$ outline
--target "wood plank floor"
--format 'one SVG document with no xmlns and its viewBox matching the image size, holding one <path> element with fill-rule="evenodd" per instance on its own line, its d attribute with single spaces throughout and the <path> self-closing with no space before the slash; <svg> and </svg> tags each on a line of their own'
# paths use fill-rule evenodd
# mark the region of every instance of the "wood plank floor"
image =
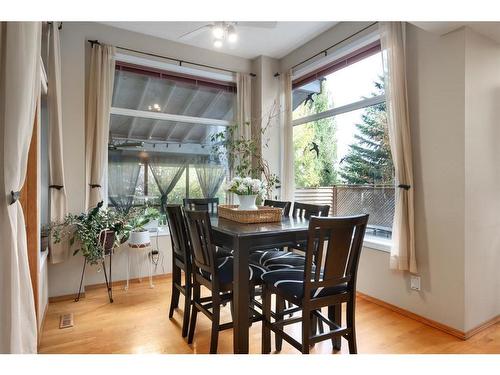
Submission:
<svg viewBox="0 0 500 375">
<path fill-rule="evenodd" d="M 88 290 L 85 298 L 76 303 L 72 301 L 53 302 L 49 306 L 40 345 L 39 353 L 209 353 L 210 322 L 203 314 L 199 314 L 194 343 L 190 345 L 181 337 L 180 328 L 182 317 L 182 309 L 177 310 L 172 320 L 168 320 L 168 310 L 170 299 L 170 280 L 169 277 L 155 280 L 155 289 L 150 289 L 147 281 L 131 283 L 129 291 L 125 292 L 121 286 L 114 287 L 114 304 L 109 303 L 104 288 Z M 357 305 L 357 327 L 358 349 L 360 353 L 500 353 L 500 324 L 495 325 L 464 341 L 360 298 Z M 250 328 L 250 353 L 260 353 L 261 347 L 260 342 L 261 324 L 257 323 Z M 232 330 L 227 330 L 220 333 L 218 353 L 232 353 Z M 65 313 L 74 313 L 74 328 L 59 329 L 59 316 Z M 326 341 L 315 345 L 311 353 L 332 353 L 330 341 Z M 295 337 L 300 338 L 300 325 L 292 325 L 289 332 Z M 282 353 L 299 353 L 284 341 Z M 223 321 L 228 321 L 230 317 L 229 308 L 224 308 Z M 347 343 L 343 340 L 341 353 L 348 353 Z"/>
</svg>

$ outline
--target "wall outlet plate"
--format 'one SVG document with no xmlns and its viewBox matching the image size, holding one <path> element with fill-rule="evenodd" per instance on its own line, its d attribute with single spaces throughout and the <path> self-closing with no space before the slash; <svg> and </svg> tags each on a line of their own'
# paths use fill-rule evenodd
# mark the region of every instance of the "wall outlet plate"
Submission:
<svg viewBox="0 0 500 375">
<path fill-rule="evenodd" d="M 421 278 L 420 276 L 412 275 L 410 277 L 410 288 L 413 290 L 421 291 Z"/>
</svg>

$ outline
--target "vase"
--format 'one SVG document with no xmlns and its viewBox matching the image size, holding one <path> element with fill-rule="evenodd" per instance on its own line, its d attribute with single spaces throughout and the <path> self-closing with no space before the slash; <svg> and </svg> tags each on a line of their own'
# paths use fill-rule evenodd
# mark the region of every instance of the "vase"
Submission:
<svg viewBox="0 0 500 375">
<path fill-rule="evenodd" d="M 239 201 L 240 202 L 239 207 L 240 210 L 257 210 L 258 208 L 256 205 L 256 199 L 257 195 L 238 195 Z"/>
</svg>

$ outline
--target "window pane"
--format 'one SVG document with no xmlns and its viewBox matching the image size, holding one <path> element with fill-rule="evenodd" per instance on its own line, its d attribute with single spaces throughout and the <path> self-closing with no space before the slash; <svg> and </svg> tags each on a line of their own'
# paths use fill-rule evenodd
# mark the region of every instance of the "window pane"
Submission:
<svg viewBox="0 0 500 375">
<path fill-rule="evenodd" d="M 385 103 L 369 107 L 294 127 L 295 184 L 296 184 L 295 200 L 319 204 L 329 204 L 333 215 L 342 216 L 366 213 L 370 215 L 367 234 L 390 239 L 394 210 L 393 167 L 387 131 Z"/>
<path fill-rule="evenodd" d="M 114 107 L 157 112 L 198 117 L 229 120 L 233 119 L 233 108 L 236 94 L 219 87 L 210 87 L 172 80 L 126 71 L 116 70 L 112 106 Z"/>
<path fill-rule="evenodd" d="M 311 114 L 320 113 L 326 110 L 342 106 L 362 100 L 364 98 L 383 94 L 383 85 L 381 84 L 383 75 L 382 58 L 381 52 L 364 59 L 328 75 L 319 80 L 311 82 L 293 90 L 293 119 L 300 118 Z"/>
</svg>

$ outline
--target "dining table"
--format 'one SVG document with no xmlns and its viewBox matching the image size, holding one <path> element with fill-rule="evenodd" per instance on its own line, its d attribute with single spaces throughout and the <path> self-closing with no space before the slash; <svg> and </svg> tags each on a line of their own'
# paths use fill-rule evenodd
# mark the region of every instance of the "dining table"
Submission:
<svg viewBox="0 0 500 375">
<path fill-rule="evenodd" d="M 249 254 L 255 250 L 285 247 L 307 240 L 309 220 L 305 218 L 282 217 L 281 222 L 246 224 L 214 216 L 211 220 L 214 241 L 217 246 L 233 250 L 233 278 L 233 303 L 234 307 L 233 318 L 233 349 L 235 354 L 245 354 L 249 352 L 249 320 L 250 316 L 249 305 L 250 296 L 249 269 Z"/>
</svg>

